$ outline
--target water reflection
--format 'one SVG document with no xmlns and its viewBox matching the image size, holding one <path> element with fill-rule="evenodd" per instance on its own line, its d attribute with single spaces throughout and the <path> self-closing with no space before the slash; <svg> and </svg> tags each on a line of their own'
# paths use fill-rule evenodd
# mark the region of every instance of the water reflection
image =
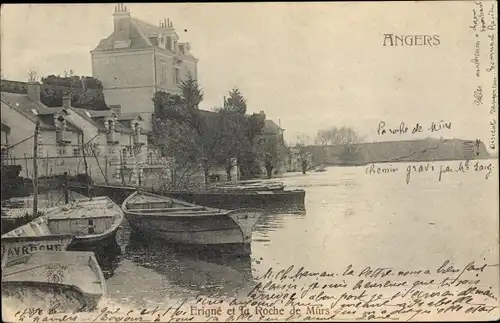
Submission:
<svg viewBox="0 0 500 323">
<path fill-rule="evenodd" d="M 254 229 L 254 233 L 259 233 L 261 237 L 262 235 L 266 236 L 266 233 L 275 231 L 284 227 L 285 223 L 285 219 L 299 219 L 304 218 L 306 214 L 305 213 L 289 213 L 285 214 L 281 213 L 282 214 L 269 213 L 261 217 L 257 223 Z"/>
<path fill-rule="evenodd" d="M 101 248 L 94 251 L 95 256 L 100 266 L 104 276 L 106 280 L 110 278 L 114 275 L 115 271 L 119 266 L 122 259 L 122 250 L 119 245 L 115 242 L 114 244 L 110 244 L 105 248 Z"/>
<path fill-rule="evenodd" d="M 252 261 L 250 256 L 239 257 L 207 255 L 202 252 L 189 251 L 174 245 L 159 242 L 147 243 L 131 240 L 125 248 L 125 257 L 139 266 L 150 269 L 162 276 L 162 282 L 167 286 L 172 284 L 183 290 L 208 295 L 233 296 L 250 288 L 253 284 L 252 269 Z"/>
</svg>

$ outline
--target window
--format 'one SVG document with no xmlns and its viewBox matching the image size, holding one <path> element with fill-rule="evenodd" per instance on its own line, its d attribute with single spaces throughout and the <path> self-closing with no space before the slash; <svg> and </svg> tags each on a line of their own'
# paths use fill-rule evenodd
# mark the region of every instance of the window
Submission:
<svg viewBox="0 0 500 323">
<path fill-rule="evenodd" d="M 172 50 L 172 41 L 171 36 L 167 36 L 167 42 L 166 46 L 167 44 L 167 49 Z"/>
<path fill-rule="evenodd" d="M 79 156 L 79 153 L 80 149 L 78 148 L 74 148 L 73 150 L 73 154 L 75 157 Z"/>
<path fill-rule="evenodd" d="M 167 64 L 163 62 L 161 62 L 161 81 L 160 79 L 161 84 L 166 84 L 167 82 L 167 72 L 168 72 L 167 68 Z"/>
<path fill-rule="evenodd" d="M 174 41 L 174 46 L 173 50 L 176 54 L 177 52 L 177 41 Z"/>
<path fill-rule="evenodd" d="M 57 150 L 58 156 L 66 156 L 67 149 L 66 146 L 58 146 Z"/>
<path fill-rule="evenodd" d="M 175 78 L 176 84 L 180 84 L 181 83 L 180 78 L 180 72 L 178 68 L 175 68 Z"/>
</svg>

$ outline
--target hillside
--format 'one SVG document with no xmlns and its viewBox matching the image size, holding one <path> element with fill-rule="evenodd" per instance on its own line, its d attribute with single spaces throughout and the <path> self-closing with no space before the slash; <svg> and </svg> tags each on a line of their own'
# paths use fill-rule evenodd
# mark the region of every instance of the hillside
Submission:
<svg viewBox="0 0 500 323">
<path fill-rule="evenodd" d="M 342 145 L 322 146 L 312 146 L 304 147 L 304 150 L 312 153 L 313 164 L 318 164 L 323 163 L 333 165 L 362 165 L 372 163 L 395 162 L 409 162 L 470 159 L 482 159 L 491 157 L 484 144 L 472 140 L 450 139 L 439 139 L 429 138 L 427 139 L 378 142 L 353 144 L 350 147 Z"/>
</svg>

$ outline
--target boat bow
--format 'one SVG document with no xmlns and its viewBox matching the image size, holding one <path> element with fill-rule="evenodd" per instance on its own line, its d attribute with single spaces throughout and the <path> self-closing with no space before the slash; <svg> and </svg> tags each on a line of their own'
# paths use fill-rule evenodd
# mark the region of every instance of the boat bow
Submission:
<svg viewBox="0 0 500 323">
<path fill-rule="evenodd" d="M 253 229 L 261 216 L 263 215 L 264 211 L 260 209 L 254 209 L 249 208 L 245 209 L 239 209 L 230 211 L 227 215 L 229 217 L 237 224 L 241 231 L 243 235 L 243 243 L 250 243 L 252 239 L 252 233 Z"/>
</svg>

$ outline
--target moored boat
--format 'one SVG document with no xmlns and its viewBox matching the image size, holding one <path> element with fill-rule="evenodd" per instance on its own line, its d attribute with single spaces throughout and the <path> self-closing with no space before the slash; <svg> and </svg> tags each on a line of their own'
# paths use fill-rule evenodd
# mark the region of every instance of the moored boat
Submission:
<svg viewBox="0 0 500 323">
<path fill-rule="evenodd" d="M 227 209 L 250 208 L 257 208 L 272 212 L 282 212 L 303 213 L 305 210 L 305 192 L 303 189 L 265 190 L 213 190 L 191 191 L 163 191 L 152 189 L 146 189 L 149 191 L 158 194 L 195 204 L 209 207 Z M 136 190 L 136 187 L 112 185 L 92 185 L 93 194 L 108 196 L 116 202 L 121 204 L 126 198 Z M 71 189 L 82 193 L 86 191 L 86 187 L 75 183 L 70 184 Z"/>
<path fill-rule="evenodd" d="M 235 209 L 239 208 L 252 207 L 261 208 L 267 211 L 280 212 L 305 212 L 305 191 L 301 189 L 295 190 L 237 190 L 215 191 L 210 190 L 202 191 L 176 191 L 162 192 L 164 195 L 196 204 L 217 208 Z"/>
<path fill-rule="evenodd" d="M 18 310 L 29 308 L 39 308 L 43 310 L 57 307 L 57 312 L 68 313 L 94 310 L 99 301 L 106 293 L 106 287 L 103 274 L 95 257 L 92 252 L 38 252 L 18 257 L 2 259 L 2 312 L 9 313 L 14 313 Z"/>
<path fill-rule="evenodd" d="M 2 258 L 5 256 L 9 258 L 23 256 L 37 252 L 53 251 L 58 252 L 66 251 L 68 247 L 74 240 L 74 236 L 70 235 L 47 235 L 45 236 L 37 236 L 33 237 L 15 236 L 3 237 L 1 238 L 2 252 Z M 36 226 L 42 226 L 44 219 L 37 219 L 31 223 L 36 223 Z"/>
<path fill-rule="evenodd" d="M 225 183 L 214 187 L 215 190 L 230 191 L 283 191 L 285 187 L 282 182 L 267 182 L 256 180 L 258 181 L 241 181 L 233 183 Z"/>
<path fill-rule="evenodd" d="M 115 236 L 117 230 L 124 218 L 123 213 L 118 205 L 116 205 L 109 197 L 92 197 L 94 198 L 80 199 L 65 205 L 52 208 L 43 215 L 30 222 L 2 235 L 2 244 L 4 244 L 5 238 L 22 237 L 28 242 L 44 241 L 43 239 L 51 239 L 55 236 L 66 235 L 75 236 L 68 247 L 68 250 L 92 250 L 95 248 L 99 248 L 108 243 L 115 243 Z"/>
<path fill-rule="evenodd" d="M 17 197 L 11 198 L 1 202 L 1 213 L 2 234 L 12 230 L 31 221 L 31 220 L 37 216 L 33 216 L 33 208 L 34 196 L 28 196 L 26 197 Z M 66 203 L 64 193 L 59 190 L 54 190 L 42 193 L 37 196 L 38 206 L 37 210 L 39 214 L 43 214 L 58 206 L 62 206 Z M 87 197 L 81 194 L 72 191 L 68 191 L 68 199 L 71 201 L 82 199 L 87 199 Z"/>
<path fill-rule="evenodd" d="M 231 252 L 243 255 L 251 253 L 252 230 L 263 212 L 259 209 L 247 209 L 229 210 L 217 209 L 198 205 L 151 193 L 136 191 L 126 198 L 122 205 L 122 209 L 131 227 L 137 235 L 146 238 L 157 238 L 169 243 L 186 245 L 204 248 L 216 248 L 225 253 Z"/>
</svg>

